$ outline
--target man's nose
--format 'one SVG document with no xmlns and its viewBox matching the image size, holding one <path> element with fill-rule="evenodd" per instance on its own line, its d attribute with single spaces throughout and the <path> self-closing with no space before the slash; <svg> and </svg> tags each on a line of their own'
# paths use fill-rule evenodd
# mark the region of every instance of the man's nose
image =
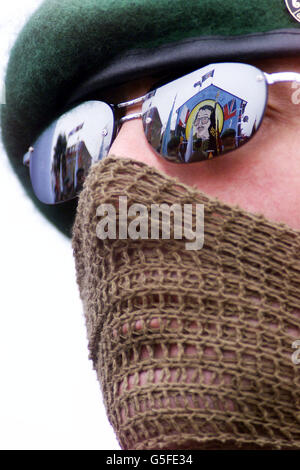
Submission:
<svg viewBox="0 0 300 470">
<path fill-rule="evenodd" d="M 140 118 L 124 122 L 121 127 L 110 149 L 108 156 L 114 155 L 114 156 L 122 158 L 131 158 L 140 161 L 157 168 L 160 168 L 158 157 L 148 142 L 144 133 L 142 119 Z M 140 112 L 141 106 L 138 106 L 134 108 L 136 109 L 130 108 L 126 114 L 127 115 L 138 112 Z"/>
</svg>

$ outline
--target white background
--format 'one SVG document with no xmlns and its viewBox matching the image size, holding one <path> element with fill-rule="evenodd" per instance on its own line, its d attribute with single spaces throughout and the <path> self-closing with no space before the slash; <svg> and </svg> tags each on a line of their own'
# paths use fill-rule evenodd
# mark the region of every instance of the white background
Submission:
<svg viewBox="0 0 300 470">
<path fill-rule="evenodd" d="M 75 270 L 70 241 L 51 226 L 35 208 L 33 202 L 28 198 L 12 171 L 2 146 L 0 152 L 0 357 L 0 450 L 119 449 L 113 430 L 108 423 L 96 374 L 88 357 L 86 334 L 82 308 L 75 279 Z M 9 50 L 18 32 L 28 17 L 40 4 L 41 0 L 11 0 L 1 3 L 0 18 L 0 85 L 2 90 L 3 78 Z"/>
</svg>

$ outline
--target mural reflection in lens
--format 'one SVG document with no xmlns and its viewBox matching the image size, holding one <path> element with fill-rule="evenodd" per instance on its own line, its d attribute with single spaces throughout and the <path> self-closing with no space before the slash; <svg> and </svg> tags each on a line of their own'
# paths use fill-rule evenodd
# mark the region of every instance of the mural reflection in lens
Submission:
<svg viewBox="0 0 300 470">
<path fill-rule="evenodd" d="M 157 89 L 148 95 L 143 107 L 143 121 L 145 133 L 148 141 L 157 152 L 167 160 L 179 163 L 188 163 L 206 160 L 220 156 L 232 151 L 245 144 L 256 132 L 261 122 L 265 109 L 267 97 L 267 84 L 265 80 L 261 80 L 263 73 L 258 69 L 247 64 L 229 63 L 210 65 Z"/>
</svg>

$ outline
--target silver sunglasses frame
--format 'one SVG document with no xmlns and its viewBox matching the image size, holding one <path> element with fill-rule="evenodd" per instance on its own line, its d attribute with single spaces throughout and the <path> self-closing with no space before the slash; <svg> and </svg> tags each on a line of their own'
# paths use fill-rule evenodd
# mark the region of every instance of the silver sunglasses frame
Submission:
<svg viewBox="0 0 300 470">
<path fill-rule="evenodd" d="M 300 73 L 294 72 L 280 72 L 270 73 L 263 72 L 257 76 L 257 80 L 261 81 L 265 80 L 269 86 L 277 83 L 286 82 L 293 82 L 295 81 L 300 83 Z M 137 104 L 143 103 L 147 99 L 148 94 L 139 97 L 125 102 L 120 103 L 114 106 L 120 109 L 123 108 L 129 108 Z M 127 115 L 123 117 L 119 120 L 119 126 L 125 122 L 133 120 L 142 118 L 142 113 L 138 112 Z M 30 147 L 26 153 L 23 158 L 23 164 L 29 168 L 30 162 L 30 157 L 35 148 Z"/>
</svg>

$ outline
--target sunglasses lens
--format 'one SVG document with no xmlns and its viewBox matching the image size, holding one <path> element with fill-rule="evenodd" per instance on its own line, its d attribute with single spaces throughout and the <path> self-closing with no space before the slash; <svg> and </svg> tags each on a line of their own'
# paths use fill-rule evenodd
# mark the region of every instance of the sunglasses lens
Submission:
<svg viewBox="0 0 300 470">
<path fill-rule="evenodd" d="M 34 191 L 39 200 L 47 204 L 54 204 L 72 199 L 79 193 L 91 165 L 107 155 L 112 140 L 114 128 L 114 119 L 112 109 L 105 103 L 97 101 L 88 101 L 67 112 L 45 130 L 35 143 L 30 158 L 30 175 Z"/>
<path fill-rule="evenodd" d="M 231 63 L 221 63 L 207 66 L 167 84 L 148 94 L 143 106 L 143 126 L 148 141 L 155 150 L 167 160 L 179 163 L 190 163 L 210 159 L 234 150 L 246 143 L 257 131 L 262 121 L 267 101 L 267 84 L 263 72 L 249 64 Z"/>
</svg>

